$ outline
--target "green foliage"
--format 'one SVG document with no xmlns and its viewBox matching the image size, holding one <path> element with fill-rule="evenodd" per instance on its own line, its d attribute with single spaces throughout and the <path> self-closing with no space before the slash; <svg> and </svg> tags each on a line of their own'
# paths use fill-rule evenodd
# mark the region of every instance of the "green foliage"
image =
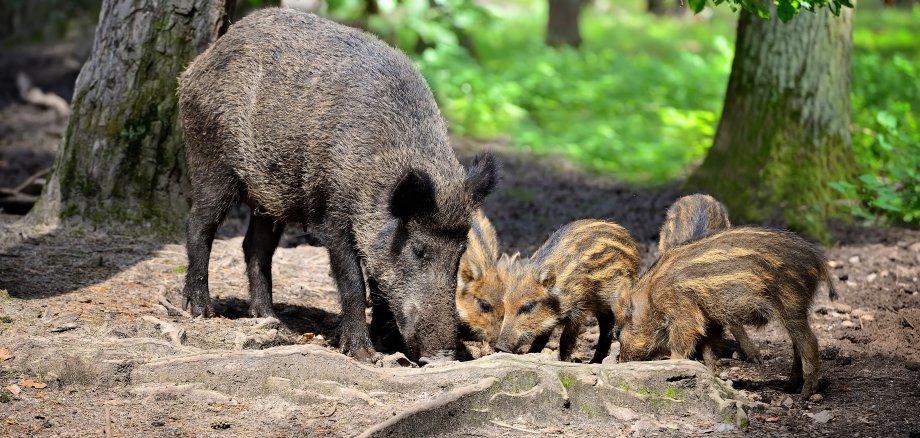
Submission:
<svg viewBox="0 0 920 438">
<path fill-rule="evenodd" d="M 534 7 L 493 13 L 499 18 L 477 27 L 473 34 L 477 58 L 453 44 L 428 49 L 417 60 L 455 134 L 479 137 L 510 136 L 512 143 L 523 150 L 541 154 L 561 153 L 587 169 L 633 183 L 663 183 L 683 174 L 691 163 L 701 160 L 710 144 L 719 113 L 733 53 L 730 41 L 732 22 L 726 19 L 703 24 L 672 18 L 655 17 L 644 12 L 639 2 L 631 5 L 637 9 L 626 14 L 584 12 L 582 26 L 585 40 L 580 50 L 549 48 L 543 42 L 546 7 L 541 1 L 540 14 L 533 14 Z"/>
<path fill-rule="evenodd" d="M 915 6 L 911 12 L 900 10 L 861 10 L 854 36 L 853 77 L 853 111 L 854 119 L 853 146 L 863 174 L 854 182 L 840 181 L 831 185 L 848 201 L 847 206 L 855 216 L 866 219 L 920 224 L 920 113 L 920 47 L 914 38 L 920 31 L 920 7 Z"/>
<path fill-rule="evenodd" d="M 842 7 L 854 8 L 854 5 L 848 0 L 773 0 L 778 18 L 783 22 L 787 22 L 802 11 L 814 12 L 820 8 L 827 7 L 834 15 L 838 15 Z M 771 16 L 769 0 L 709 0 L 715 6 L 726 3 L 733 12 L 742 9 L 765 19 Z M 689 0 L 689 6 L 697 13 L 702 11 L 708 0 Z"/>
<path fill-rule="evenodd" d="M 465 33 L 490 20 L 488 11 L 471 0 L 329 0 L 329 15 L 340 20 L 353 21 L 365 21 L 368 29 L 388 41 L 408 52 L 414 52 L 420 47 L 442 46 L 457 47 Z M 370 13 L 371 1 L 376 7 L 375 13 Z"/>
</svg>

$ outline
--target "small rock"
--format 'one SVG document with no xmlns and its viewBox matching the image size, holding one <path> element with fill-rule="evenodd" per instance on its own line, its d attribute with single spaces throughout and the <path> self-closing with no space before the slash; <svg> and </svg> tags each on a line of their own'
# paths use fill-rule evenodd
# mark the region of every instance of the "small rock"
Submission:
<svg viewBox="0 0 920 438">
<path fill-rule="evenodd" d="M 259 320 L 254 326 L 255 329 L 260 330 L 266 330 L 275 329 L 279 328 L 280 324 L 279 320 L 273 317 L 267 317 Z"/>
<path fill-rule="evenodd" d="M 848 260 L 850 264 L 858 264 L 860 263 L 860 259 L 859 256 L 853 256 L 848 259 Z"/>
<path fill-rule="evenodd" d="M 736 366 L 732 366 L 730 369 L 730 371 L 739 371 L 740 369 L 740 367 Z"/>
<path fill-rule="evenodd" d="M 783 407 L 790 408 L 793 406 L 794 402 L 792 398 L 788 396 L 787 396 L 782 400 L 781 404 Z"/>
<path fill-rule="evenodd" d="M 852 307 L 849 305 L 842 303 L 834 303 L 834 310 L 840 313 L 849 313 L 852 311 Z"/>
<path fill-rule="evenodd" d="M 813 403 L 820 403 L 825 398 L 820 394 L 813 394 L 810 398 L 809 396 L 809 401 Z"/>
<path fill-rule="evenodd" d="M 851 328 L 855 326 L 855 325 L 856 324 L 851 321 L 848 320 L 846 321 L 841 322 L 841 326 L 847 328 Z"/>
<path fill-rule="evenodd" d="M 772 416 L 765 419 L 764 421 L 770 423 L 774 423 L 779 421 L 779 417 L 775 416 Z"/>
<path fill-rule="evenodd" d="M 723 380 L 729 380 L 730 378 L 728 371 L 722 371 L 719 376 L 720 379 Z"/>
<path fill-rule="evenodd" d="M 916 252 L 920 252 L 920 242 L 918 242 L 910 245 L 908 248 L 909 249 L 912 251 Z"/>
<path fill-rule="evenodd" d="M 865 314 L 860 317 L 860 318 L 865 321 L 874 321 L 875 319 L 873 315 L 871 314 Z"/>
<path fill-rule="evenodd" d="M 73 330 L 79 327 L 76 323 L 66 323 L 59 325 L 53 327 L 48 330 L 53 333 L 58 333 Z"/>
<path fill-rule="evenodd" d="M 811 417 L 816 422 L 822 424 L 829 422 L 833 417 L 830 411 L 824 410 Z"/>
<path fill-rule="evenodd" d="M 846 282 L 847 287 L 854 288 L 858 285 L 857 284 L 855 281 L 849 280 Z"/>
<path fill-rule="evenodd" d="M 735 425 L 727 423 L 719 423 L 716 427 L 714 431 L 717 433 L 729 433 L 733 432 L 736 428 Z"/>
<path fill-rule="evenodd" d="M 828 266 L 833 269 L 837 269 L 841 267 L 842 267 L 842 263 L 839 262 L 835 260 L 832 260 L 828 262 Z"/>
<path fill-rule="evenodd" d="M 858 307 L 851 312 L 852 316 L 856 317 L 860 317 L 865 314 L 867 313 L 867 311 Z"/>
<path fill-rule="evenodd" d="M 890 271 L 886 270 L 882 270 L 879 275 L 883 278 L 887 278 L 890 274 Z"/>
<path fill-rule="evenodd" d="M 619 420 L 625 422 L 631 422 L 639 417 L 637 413 L 631 409 L 624 407 L 620 407 L 606 401 L 605 405 L 609 414 Z"/>
<path fill-rule="evenodd" d="M 905 363 L 905 368 L 911 371 L 920 371 L 920 362 L 914 361 L 909 361 Z"/>
<path fill-rule="evenodd" d="M 875 281 L 877 277 L 877 274 L 874 273 L 868 274 L 865 281 L 870 283 Z"/>
<path fill-rule="evenodd" d="M 417 365 L 406 357 L 403 353 L 399 352 L 384 356 L 380 361 L 383 368 L 411 367 L 417 367 Z"/>
</svg>

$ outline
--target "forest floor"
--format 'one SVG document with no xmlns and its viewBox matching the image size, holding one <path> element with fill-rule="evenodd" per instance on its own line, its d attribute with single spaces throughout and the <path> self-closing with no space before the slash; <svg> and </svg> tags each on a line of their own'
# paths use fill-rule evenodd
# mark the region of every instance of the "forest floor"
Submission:
<svg viewBox="0 0 920 438">
<path fill-rule="evenodd" d="M 920 230 L 834 225 L 835 246 L 827 249 L 840 299 L 832 304 L 822 290 L 813 308 L 812 323 L 821 347 L 823 392 L 809 401 L 780 391 L 791 365 L 791 345 L 785 333 L 773 323 L 751 334 L 766 359 L 761 366 L 726 357 L 714 375 L 694 363 L 663 361 L 645 364 L 563 364 L 553 360 L 554 340 L 543 354 L 526 356 L 492 355 L 472 361 L 417 368 L 393 355 L 381 358 L 373 365 L 362 365 L 335 352 L 339 306 L 324 249 L 303 244 L 307 237 L 289 228 L 273 261 L 274 301 L 280 321 L 246 319 L 247 288 L 241 244 L 248 214 L 240 208 L 222 226 L 211 257 L 210 286 L 220 317 L 206 320 L 183 317 L 161 299 L 182 288 L 186 258 L 183 242 L 123 236 L 91 228 L 52 229 L 24 224 L 18 216 L 0 214 L 0 436 L 337 436 L 370 433 L 393 435 L 427 432 L 454 436 L 656 435 L 675 436 L 717 434 L 765 436 L 920 436 Z M 499 233 L 503 251 L 529 254 L 556 228 L 576 218 L 609 218 L 629 228 L 645 250 L 645 267 L 654 259 L 654 241 L 668 205 L 679 195 L 675 186 L 641 190 L 584 173 L 557 157 L 530 157 L 496 143 L 455 139 L 456 150 L 464 163 L 483 147 L 495 150 L 503 163 L 503 182 L 483 207 Z M 9 187 L 48 164 L 65 122 L 59 117 L 10 98 L 0 101 L 0 186 Z M 575 361 L 587 361 L 597 339 L 597 325 L 588 325 L 581 336 Z M 725 403 L 743 405 L 747 421 L 727 417 Z M 543 380 L 547 370 L 560 378 L 554 387 Z M 474 358 L 483 354 L 475 343 L 466 344 Z"/>
</svg>

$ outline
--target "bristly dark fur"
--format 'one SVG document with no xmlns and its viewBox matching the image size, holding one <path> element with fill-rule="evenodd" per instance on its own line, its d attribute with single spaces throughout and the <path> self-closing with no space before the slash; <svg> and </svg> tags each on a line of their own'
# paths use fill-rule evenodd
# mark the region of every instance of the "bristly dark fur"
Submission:
<svg viewBox="0 0 920 438">
<path fill-rule="evenodd" d="M 178 90 L 181 120 L 185 132 L 187 165 L 192 189 L 192 206 L 188 223 L 189 264 L 184 295 L 193 315 L 211 315 L 207 281 L 208 256 L 216 228 L 232 205 L 241 199 L 263 214 L 253 216 L 244 244 L 251 295 L 250 313 L 256 316 L 272 316 L 271 283 L 271 258 L 285 223 L 301 222 L 317 230 L 329 252 L 331 269 L 341 296 L 342 315 L 341 348 L 356 357 L 369 357 L 373 351 L 365 321 L 365 277 L 370 278 L 371 293 L 390 308 L 375 308 L 375 327 L 391 327 L 387 321 L 377 322 L 378 315 L 393 315 L 413 359 L 439 355 L 455 348 L 456 322 L 454 299 L 457 266 L 472 215 L 495 184 L 495 159 L 486 153 L 466 172 L 451 149 L 447 129 L 429 88 L 409 58 L 369 34 L 313 15 L 286 9 L 271 8 L 257 11 L 231 26 L 225 35 L 198 57 L 180 77 Z"/>
</svg>

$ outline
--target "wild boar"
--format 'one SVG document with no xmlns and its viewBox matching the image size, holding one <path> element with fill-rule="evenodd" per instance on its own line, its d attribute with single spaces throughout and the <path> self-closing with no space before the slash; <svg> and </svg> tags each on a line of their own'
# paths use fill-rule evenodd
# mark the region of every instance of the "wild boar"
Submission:
<svg viewBox="0 0 920 438">
<path fill-rule="evenodd" d="M 651 359 L 663 353 L 670 353 L 671 358 L 684 359 L 692 354 L 699 340 L 703 343 L 704 357 L 710 367 L 716 366 L 713 350 L 721 340 L 723 327 L 747 325 L 762 326 L 771 320 L 777 320 L 788 332 L 793 344 L 794 361 L 791 376 L 786 386 L 786 391 L 793 392 L 801 387 L 801 394 L 807 398 L 817 389 L 819 365 L 817 340 L 809 325 L 808 316 L 817 288 L 822 281 L 827 283 L 831 299 L 835 299 L 837 294 L 829 274 L 825 256 L 820 249 L 793 233 L 754 227 L 739 227 L 726 230 L 698 240 L 668 249 L 640 278 L 634 289 L 618 305 L 617 315 L 625 315 L 620 336 L 620 358 L 624 361 Z"/>
<path fill-rule="evenodd" d="M 468 237 L 467 249 L 461 258 L 458 269 L 456 295 L 456 306 L 461 328 L 466 329 L 472 339 L 492 343 L 497 335 L 497 329 L 500 325 L 503 310 L 501 298 L 502 286 L 506 269 L 499 269 L 499 265 L 503 266 L 510 260 L 505 254 L 499 263 L 499 245 L 497 235 L 490 221 L 480 210 L 475 215 Z"/>
<path fill-rule="evenodd" d="M 599 322 L 600 335 L 592 362 L 600 362 L 608 355 L 613 336 L 614 316 L 612 310 L 613 301 L 636 281 L 640 262 L 638 247 L 628 231 L 615 223 L 597 220 L 579 220 L 566 225 L 557 231 L 528 259 L 509 267 L 503 301 L 504 312 L 499 335 L 494 348 L 499 351 L 519 353 L 529 344 L 531 353 L 542 350 L 556 326 L 564 325 L 559 346 L 559 359 L 565 361 L 569 360 L 581 326 L 591 311 Z"/>
<path fill-rule="evenodd" d="M 189 263 L 183 295 L 186 307 L 195 315 L 211 316 L 208 287 L 208 259 L 215 232 L 230 207 L 241 200 L 251 206 L 253 214 L 243 244 L 250 289 L 250 313 L 254 316 L 273 316 L 271 292 L 271 258 L 286 222 L 307 224 L 321 235 L 341 299 L 340 348 L 356 358 L 368 358 L 374 353 L 365 319 L 366 276 L 371 294 L 388 304 L 411 357 L 423 361 L 436 356 L 451 356 L 456 342 L 456 310 L 454 304 L 457 264 L 464 249 L 472 215 L 496 184 L 496 163 L 491 155 L 482 155 L 465 171 L 450 147 L 447 129 L 429 88 L 413 63 L 402 53 L 366 33 L 305 13 L 277 8 L 257 11 L 236 23 L 182 73 L 178 92 L 192 202 L 186 229 Z"/>
<path fill-rule="evenodd" d="M 660 230 L 658 247 L 661 253 L 672 247 L 691 241 L 699 239 L 709 234 L 726 229 L 731 227 L 728 212 L 724 205 L 711 196 L 700 194 L 695 194 L 679 198 L 667 209 L 666 219 Z M 730 326 L 729 329 L 741 349 L 742 354 L 750 361 L 756 363 L 762 363 L 760 351 L 753 342 L 743 326 Z"/>
</svg>

